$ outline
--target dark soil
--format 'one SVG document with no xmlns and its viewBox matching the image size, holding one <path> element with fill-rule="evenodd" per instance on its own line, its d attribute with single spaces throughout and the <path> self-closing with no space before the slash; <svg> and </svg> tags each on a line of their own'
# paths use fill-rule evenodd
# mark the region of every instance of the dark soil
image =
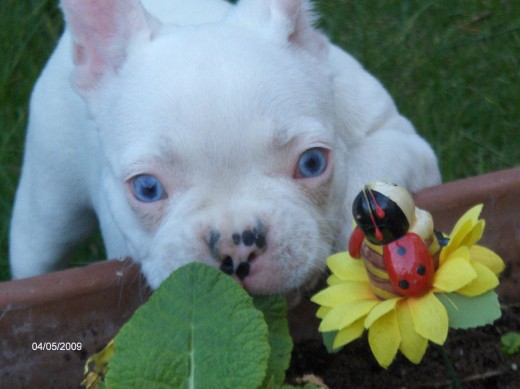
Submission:
<svg viewBox="0 0 520 389">
<path fill-rule="evenodd" d="M 294 346 L 291 365 L 287 373 L 288 380 L 294 383 L 297 378 L 307 374 L 312 374 L 321 378 L 330 389 L 365 388 L 455 388 L 449 372 L 444 362 L 445 355 L 450 360 L 461 388 L 477 389 L 482 388 L 520 388 L 520 353 L 510 356 L 504 355 L 501 349 L 501 335 L 511 331 L 520 331 L 520 305 L 503 306 L 503 316 L 492 325 L 470 330 L 450 330 L 447 341 L 443 347 L 445 354 L 439 346 L 430 343 L 425 356 L 419 365 L 415 365 L 399 354 L 391 366 L 386 370 L 378 365 L 369 349 L 366 337 L 359 339 L 343 348 L 340 352 L 329 355 L 320 341 L 307 341 Z"/>
</svg>

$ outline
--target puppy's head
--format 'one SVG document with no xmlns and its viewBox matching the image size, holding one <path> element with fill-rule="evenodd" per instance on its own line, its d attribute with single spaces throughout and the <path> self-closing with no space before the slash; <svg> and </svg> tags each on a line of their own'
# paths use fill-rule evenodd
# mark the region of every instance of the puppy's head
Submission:
<svg viewBox="0 0 520 389">
<path fill-rule="evenodd" d="M 139 262 L 152 287 L 157 287 L 173 270 L 190 261 L 201 261 L 220 268 L 234 277 L 253 293 L 284 293 L 304 285 L 324 268 L 324 258 L 329 254 L 335 233 L 332 185 L 333 179 L 335 138 L 331 78 L 325 65 L 327 43 L 312 27 L 306 3 L 294 0 L 250 0 L 232 8 L 221 22 L 191 27 L 164 25 L 147 14 L 136 1 L 64 1 L 64 9 L 74 42 L 75 73 L 73 80 L 78 91 L 85 99 L 99 131 L 99 139 L 106 163 L 102 190 L 115 223 L 127 240 L 129 255 Z"/>
</svg>

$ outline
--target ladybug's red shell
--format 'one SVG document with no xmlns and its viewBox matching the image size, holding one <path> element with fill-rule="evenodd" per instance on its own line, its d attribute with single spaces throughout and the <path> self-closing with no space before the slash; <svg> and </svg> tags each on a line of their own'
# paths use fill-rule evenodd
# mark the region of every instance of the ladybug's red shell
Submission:
<svg viewBox="0 0 520 389">
<path fill-rule="evenodd" d="M 428 292 L 432 287 L 435 269 L 433 260 L 430 255 L 427 247 L 420 237 L 414 233 L 407 233 L 401 238 L 383 246 L 383 258 L 392 286 L 401 294 L 405 296 L 420 296 Z"/>
</svg>

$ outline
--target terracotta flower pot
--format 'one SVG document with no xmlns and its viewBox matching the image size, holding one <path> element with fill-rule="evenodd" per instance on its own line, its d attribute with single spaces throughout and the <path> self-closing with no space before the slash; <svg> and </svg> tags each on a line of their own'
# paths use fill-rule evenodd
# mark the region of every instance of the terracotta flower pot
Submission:
<svg viewBox="0 0 520 389">
<path fill-rule="evenodd" d="M 77 387 L 82 380 L 83 368 L 87 356 L 100 350 L 148 297 L 150 292 L 137 266 L 126 260 L 111 260 L 83 267 L 66 270 L 28 279 L 0 283 L 0 383 L 6 387 Z M 506 261 L 507 267 L 501 278 L 501 283 L 498 292 L 502 302 L 516 302 L 520 301 L 520 219 L 520 167 L 448 183 L 421 191 L 416 197 L 417 205 L 433 213 L 436 227 L 449 233 L 454 223 L 470 206 L 480 202 L 484 203 L 483 217 L 487 223 L 482 244 L 493 249 Z M 290 320 L 293 337 L 298 340 L 316 335 L 317 322 L 314 317 L 315 306 L 305 300 L 301 305 L 291 311 Z M 61 346 L 64 350 L 45 350 Z"/>
</svg>

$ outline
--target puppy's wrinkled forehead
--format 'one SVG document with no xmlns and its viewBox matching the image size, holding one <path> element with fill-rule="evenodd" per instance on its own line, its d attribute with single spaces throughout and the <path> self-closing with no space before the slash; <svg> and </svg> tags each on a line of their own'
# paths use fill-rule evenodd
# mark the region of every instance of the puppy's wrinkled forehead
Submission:
<svg viewBox="0 0 520 389">
<path fill-rule="evenodd" d="M 139 52 L 129 57 L 127 65 L 121 71 L 121 85 L 118 89 L 120 106 L 129 128 L 139 131 L 147 130 L 151 138 L 157 131 L 163 138 L 166 133 L 171 134 L 173 143 L 181 143 L 187 147 L 201 147 L 202 143 L 225 145 L 224 139 L 244 145 L 289 141 L 294 136 L 312 136 L 315 132 L 322 136 L 329 131 L 332 137 L 331 82 L 324 66 L 316 59 L 305 53 L 275 45 L 250 31 L 224 26 L 206 26 L 197 28 L 167 29 Z M 204 147 L 206 152 L 212 147 Z"/>
</svg>

